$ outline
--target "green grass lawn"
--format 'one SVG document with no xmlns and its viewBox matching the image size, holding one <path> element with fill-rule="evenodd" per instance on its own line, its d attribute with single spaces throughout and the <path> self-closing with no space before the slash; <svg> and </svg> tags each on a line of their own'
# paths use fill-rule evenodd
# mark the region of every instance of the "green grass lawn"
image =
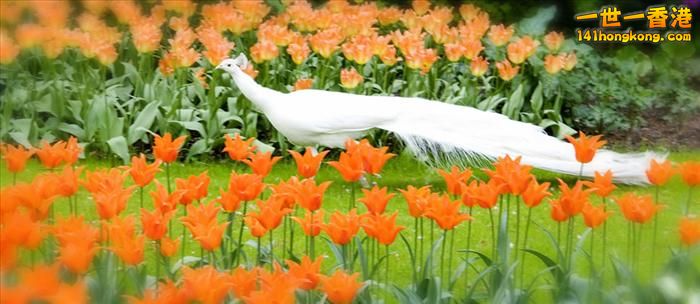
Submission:
<svg viewBox="0 0 700 304">
<path fill-rule="evenodd" d="M 659 229 L 656 243 L 652 243 L 652 223 L 643 226 L 639 267 L 635 270 L 645 279 L 652 277 L 652 272 L 658 271 L 671 254 L 670 248 L 679 247 L 678 222 L 689 193 L 687 188 L 677 176 L 668 185 L 660 189 L 660 201 L 665 207 L 659 215 Z M 402 155 L 389 161 L 377 182 L 380 186 L 387 186 L 393 193 L 410 185 L 418 186 L 431 185 L 434 191 L 443 191 L 444 182 L 434 169 L 426 166 L 408 155 Z M 208 199 L 213 199 L 218 193 L 218 189 L 227 187 L 230 172 L 236 165 L 230 160 L 216 160 L 207 162 L 178 163 L 173 165 L 171 173 L 173 178 L 184 177 L 207 170 L 211 179 Z M 332 167 L 323 165 L 316 179 L 320 181 L 331 180 L 332 184 L 326 193 L 323 206 L 329 213 L 335 210 L 346 211 L 351 194 L 349 186 Z M 544 203 L 533 210 L 533 219 L 536 225 L 531 225 L 529 247 L 555 258 L 551 243 L 542 229 L 549 230 L 556 238 L 557 226 L 549 217 L 550 209 L 548 204 Z M 623 217 L 616 205 L 608 200 L 614 213 L 609 220 L 607 240 L 608 253 L 614 256 L 624 258 L 628 247 L 627 222 Z M 406 286 L 411 283 L 412 267 L 406 245 L 399 238 L 391 247 L 390 280 L 400 286 Z M 491 227 L 487 211 L 476 208 L 473 214 L 472 249 L 490 255 L 491 247 Z M 388 212 L 399 211 L 399 223 L 407 228 L 401 233 L 409 240 L 413 239 L 414 221 L 408 214 L 406 203 L 398 192 L 386 208 Z M 266 183 L 276 183 L 297 173 L 291 157 L 286 157 L 275 166 L 272 173 L 265 179 Z M 546 267 L 538 260 L 529 255 L 525 261 L 527 278 L 551 281 L 549 276 L 536 276 Z M 98 219 L 93 203 L 84 189 L 79 194 L 79 210 L 89 221 Z M 25 171 L 16 176 L 18 182 L 26 181 L 45 170 L 33 159 Z M 324 262 L 324 269 L 329 270 L 336 266 L 336 260 L 324 241 L 317 238 L 316 249 L 329 257 Z M 467 226 L 466 222 L 456 228 L 455 251 L 466 249 Z M 670 159 L 675 162 L 700 159 L 700 151 L 670 153 Z M 616 196 L 626 191 L 653 194 L 655 189 L 651 187 L 621 186 L 612 195 Z M 130 214 L 139 217 L 139 194 L 135 192 L 122 216 Z M 79 164 L 91 170 L 110 166 L 110 162 L 92 159 L 81 160 Z M 65 216 L 69 211 L 66 199 L 58 199 L 54 207 L 57 217 Z M 305 249 L 301 231 L 294 222 L 296 233 L 295 253 L 301 255 Z M 561 176 L 547 172 L 535 171 L 539 180 L 557 184 L 556 178 Z M 600 253 L 602 234 L 597 230 L 594 237 L 597 241 L 594 257 L 600 267 L 602 259 Z M 4 166 L 0 170 L 0 184 L 7 187 L 13 179 Z M 188 255 L 200 256 L 199 246 L 191 240 L 187 243 Z M 691 209 L 696 215 L 700 210 L 700 193 L 695 193 Z M 577 217 L 575 229 L 579 237 L 584 234 L 585 228 L 581 217 Z M 579 273 L 585 276 L 589 265 L 582 257 L 578 262 Z M 455 254 L 453 269 L 463 261 L 464 253 Z M 276 249 L 282 239 L 281 225 L 275 232 Z M 174 226 L 174 236 L 181 235 L 183 225 L 178 224 Z M 458 282 L 455 293 L 463 294 L 463 282 Z M 511 223 L 515 221 L 516 207 L 510 208 Z M 651 264 L 652 248 L 657 252 L 656 263 Z M 255 248 L 246 248 L 249 257 L 255 257 Z M 147 208 L 153 208 L 149 195 L 145 195 Z M 165 185 L 165 172 L 161 172 L 157 178 Z M 240 217 L 236 217 L 234 223 L 236 232 L 240 224 Z M 153 259 L 153 247 L 149 246 L 148 258 Z M 358 212 L 363 213 L 366 209 L 358 202 Z M 606 277 L 613 277 L 612 270 L 608 269 L 605 273 Z M 153 272 L 154 263 L 148 263 L 149 271 Z M 599 198 L 592 196 L 593 203 L 600 203 Z M 576 178 L 565 176 L 565 180 L 571 182 Z M 247 231 L 243 233 L 247 239 L 252 239 Z M 277 249 L 274 255 L 279 256 L 283 253 Z M 476 263 L 475 268 L 482 269 L 482 264 Z M 153 189 L 152 184 L 146 190 L 146 194 Z M 483 177 L 482 172 L 476 172 L 476 176 Z M 468 275 L 473 278 L 476 274 L 472 272 Z M 240 165 L 236 166 L 241 169 L 249 170 Z M 183 215 L 181 209 L 176 217 Z M 436 229 L 435 239 L 440 235 Z M 583 247 L 588 251 L 587 241 Z M 524 216 L 520 225 L 524 227 Z M 226 217 L 222 213 L 221 222 Z M 268 245 L 266 238 L 262 244 Z M 522 206 L 523 216 L 526 207 Z M 511 229 L 515 229 L 515 225 L 511 224 Z M 264 195 L 269 196 L 269 189 Z"/>
</svg>

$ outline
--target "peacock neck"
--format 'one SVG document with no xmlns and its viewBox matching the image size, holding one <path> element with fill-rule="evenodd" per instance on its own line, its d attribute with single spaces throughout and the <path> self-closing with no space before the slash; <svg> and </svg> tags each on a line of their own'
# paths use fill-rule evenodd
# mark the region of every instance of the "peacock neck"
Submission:
<svg viewBox="0 0 700 304">
<path fill-rule="evenodd" d="M 275 97 L 281 93 L 264 87 L 260 85 L 252 78 L 240 70 L 238 72 L 233 74 L 233 78 L 237 86 L 242 93 L 246 97 L 261 110 L 265 112 L 269 109 L 277 98 Z"/>
</svg>

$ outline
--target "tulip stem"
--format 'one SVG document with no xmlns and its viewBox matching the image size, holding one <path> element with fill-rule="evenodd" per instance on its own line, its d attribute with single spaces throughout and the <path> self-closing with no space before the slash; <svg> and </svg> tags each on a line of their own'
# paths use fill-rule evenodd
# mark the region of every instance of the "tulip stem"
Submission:
<svg viewBox="0 0 700 304">
<path fill-rule="evenodd" d="M 170 163 L 166 163 L 166 183 L 169 195 L 171 192 L 170 173 Z M 184 239 L 183 242 L 184 244 Z"/>
<path fill-rule="evenodd" d="M 656 250 L 657 233 L 658 221 L 659 216 L 657 213 L 654 217 L 654 221 L 652 241 L 653 247 L 652 245 L 651 259 L 651 263 L 649 263 L 649 267 L 650 275 L 653 275 L 653 271 L 655 266 Z M 655 188 L 655 204 L 658 205 L 659 203 L 659 188 L 658 184 Z"/>
<path fill-rule="evenodd" d="M 685 214 L 683 214 L 687 217 L 690 213 L 690 209 L 693 186 L 689 186 L 688 189 L 688 197 L 685 206 Z"/>
<path fill-rule="evenodd" d="M 235 211 L 233 211 L 228 213 L 228 221 L 229 223 L 227 229 L 228 244 L 227 249 L 230 253 L 232 251 L 233 247 L 233 227 L 234 221 Z M 228 254 L 227 254 L 224 256 L 224 260 L 227 261 L 227 266 L 231 267 L 233 260 L 232 262 L 233 256 Z"/>
<path fill-rule="evenodd" d="M 274 254 L 273 239 L 273 235 L 274 235 L 273 231 L 270 231 L 269 233 L 269 237 L 270 255 L 270 268 L 271 272 L 273 270 L 274 258 Z"/>
<path fill-rule="evenodd" d="M 312 260 L 315 260 L 315 237 L 313 229 L 314 221 L 315 210 L 314 210 L 312 211 L 311 212 L 311 230 L 312 234 L 310 238 L 310 246 L 311 256 Z"/>
<path fill-rule="evenodd" d="M 607 219 L 603 224 L 603 234 L 602 255 L 603 259 L 602 257 L 601 269 L 605 270 L 605 266 L 607 258 L 606 252 L 607 242 Z M 605 197 L 603 197 L 603 207 L 605 212 L 607 212 L 607 205 Z"/>
<path fill-rule="evenodd" d="M 452 262 L 453 258 L 454 242 L 455 234 L 454 227 L 451 231 L 450 239 L 450 243 L 448 263 L 448 279 L 446 283 L 448 284 L 448 290 L 452 291 L 451 290 L 452 272 Z"/>
<path fill-rule="evenodd" d="M 420 231 L 420 243 L 419 258 L 417 259 L 419 262 L 419 267 L 421 267 L 422 257 L 423 259 L 424 253 L 424 222 L 423 217 L 420 217 L 419 219 Z"/>
<path fill-rule="evenodd" d="M 283 229 L 282 246 L 281 245 L 282 252 L 282 260 L 284 260 L 286 256 L 286 250 L 287 232 L 288 220 L 287 216 L 284 216 L 283 223 Z"/>
<path fill-rule="evenodd" d="M 294 235 L 295 229 L 293 223 L 290 222 L 289 226 L 290 230 L 290 235 L 289 252 L 291 256 L 294 256 Z M 294 216 L 298 216 L 298 210 L 299 210 L 296 204 L 294 206 Z M 313 222 L 312 224 L 312 231 L 313 229 Z"/>
<path fill-rule="evenodd" d="M 140 191 L 139 190 L 140 200 L 140 208 L 143 209 L 144 207 L 143 200 L 144 202 L 143 196 L 144 192 L 144 188 L 143 187 L 139 187 Z"/>
<path fill-rule="evenodd" d="M 385 284 L 387 288 L 389 284 L 389 276 L 390 262 L 390 258 L 389 245 L 385 245 L 386 252 L 385 279 Z"/>
<path fill-rule="evenodd" d="M 441 242 L 441 253 L 440 272 L 440 279 L 441 281 L 444 277 L 445 255 L 447 239 L 447 230 L 443 230 L 443 234 Z"/>
<path fill-rule="evenodd" d="M 495 227 L 495 223 L 493 213 L 493 209 L 489 207 L 489 214 L 491 226 L 491 231 L 492 251 L 492 258 L 493 260 L 496 256 L 496 244 Z"/>
<path fill-rule="evenodd" d="M 257 254 L 256 263 L 259 267 L 261 264 L 261 238 L 259 237 L 257 237 Z M 238 255 L 237 256 L 238 258 Z"/>
<path fill-rule="evenodd" d="M 155 243 L 156 266 L 155 286 L 157 292 L 158 287 L 158 283 L 160 276 L 160 265 L 161 261 L 160 261 L 159 257 L 161 257 L 160 249 L 161 245 L 161 241 L 157 240 Z"/>
<path fill-rule="evenodd" d="M 186 243 L 187 245 L 186 238 L 186 229 L 184 225 L 183 224 L 182 231 L 182 241 L 183 239 L 181 250 L 182 256 L 184 259 L 186 252 Z M 187 210 L 186 205 L 183 209 L 184 218 L 185 217 L 187 217 Z"/>
<path fill-rule="evenodd" d="M 465 260 L 467 264 L 467 266 L 465 270 L 465 290 L 468 290 L 469 284 L 469 252 L 471 244 L 472 225 L 472 221 L 470 219 L 467 224 L 468 225 L 467 230 L 467 237 L 465 255 Z M 473 206 L 469 206 L 469 215 L 471 216 L 473 213 Z"/>
<path fill-rule="evenodd" d="M 525 226 L 524 237 L 522 246 L 523 252 L 522 250 L 521 263 L 520 276 L 520 280 L 524 285 L 525 281 L 524 279 L 525 267 L 525 249 L 527 249 L 528 237 L 531 220 L 532 211 L 532 207 L 528 209 L 527 220 Z"/>
<path fill-rule="evenodd" d="M 593 278 L 595 274 L 595 266 L 594 249 L 595 231 L 592 227 L 591 229 L 590 248 L 590 277 Z"/>
<path fill-rule="evenodd" d="M 416 216 L 414 219 L 414 246 L 418 247 L 418 223 L 418 219 Z M 417 279 L 416 274 L 417 270 L 416 265 L 417 252 L 414 252 L 413 269 L 413 283 L 416 284 Z M 416 251 L 415 248 L 414 251 Z"/>
<path fill-rule="evenodd" d="M 351 182 L 351 197 L 350 199 L 348 211 L 349 211 L 356 207 L 355 206 L 356 193 L 355 192 L 355 182 Z"/>
<path fill-rule="evenodd" d="M 236 265 L 241 265 L 239 264 L 241 252 L 243 248 L 242 243 L 242 237 L 244 226 L 244 222 L 242 219 L 239 231 L 237 246 L 235 262 Z M 244 219 L 246 215 L 247 211 L 247 203 L 245 200 L 243 203 L 243 214 L 241 218 Z M 259 254 L 259 249 L 258 252 Z"/>
</svg>

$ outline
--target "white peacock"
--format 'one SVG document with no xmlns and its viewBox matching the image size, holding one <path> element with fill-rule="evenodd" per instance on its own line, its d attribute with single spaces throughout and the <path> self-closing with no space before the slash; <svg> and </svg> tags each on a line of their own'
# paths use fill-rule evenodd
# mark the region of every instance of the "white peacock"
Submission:
<svg viewBox="0 0 700 304">
<path fill-rule="evenodd" d="M 576 161 L 573 145 L 548 135 L 539 126 L 512 120 L 502 114 L 482 111 L 471 107 L 455 105 L 418 98 L 387 96 L 368 96 L 319 90 L 302 90 L 289 93 L 282 93 L 262 86 L 241 70 L 249 64 L 243 53 L 234 59 L 226 59 L 216 67 L 229 73 L 241 92 L 266 116 L 275 128 L 294 144 L 308 146 L 344 147 L 345 140 L 361 138 L 371 129 L 377 128 L 389 131 L 398 136 L 419 159 L 443 160 L 452 164 L 481 157 L 494 158 L 507 155 L 522 156 L 522 162 L 545 170 L 574 175 L 579 174 L 580 164 Z M 623 154 L 608 150 L 599 150 L 594 159 L 583 167 L 582 175 L 590 177 L 597 171 L 612 170 L 615 180 L 623 183 L 642 184 L 647 182 L 645 172 L 651 159 L 661 159 L 665 157 L 651 152 Z"/>
</svg>

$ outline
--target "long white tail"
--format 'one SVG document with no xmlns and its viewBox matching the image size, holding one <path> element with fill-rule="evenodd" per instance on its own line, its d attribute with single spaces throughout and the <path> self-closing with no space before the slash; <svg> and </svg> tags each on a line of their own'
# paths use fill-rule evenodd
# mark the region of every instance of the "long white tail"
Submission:
<svg viewBox="0 0 700 304">
<path fill-rule="evenodd" d="M 477 161 L 484 158 L 493 159 L 507 154 L 513 156 L 522 156 L 522 162 L 535 167 L 564 174 L 578 175 L 581 168 L 580 163 L 576 161 L 573 145 L 548 135 L 538 126 L 512 120 L 501 114 L 482 111 L 472 108 L 414 98 L 400 100 L 401 106 L 394 107 L 400 111 L 394 119 L 378 127 L 392 132 L 402 139 L 410 150 L 418 157 L 427 161 L 458 163 L 466 161 Z M 616 182 L 632 184 L 647 184 L 645 172 L 649 165 L 651 159 L 663 160 L 666 156 L 650 152 L 627 154 L 601 149 L 597 153 L 592 162 L 585 164 L 582 172 L 583 176 L 592 177 L 596 171 L 601 172 L 611 169 Z"/>
</svg>

